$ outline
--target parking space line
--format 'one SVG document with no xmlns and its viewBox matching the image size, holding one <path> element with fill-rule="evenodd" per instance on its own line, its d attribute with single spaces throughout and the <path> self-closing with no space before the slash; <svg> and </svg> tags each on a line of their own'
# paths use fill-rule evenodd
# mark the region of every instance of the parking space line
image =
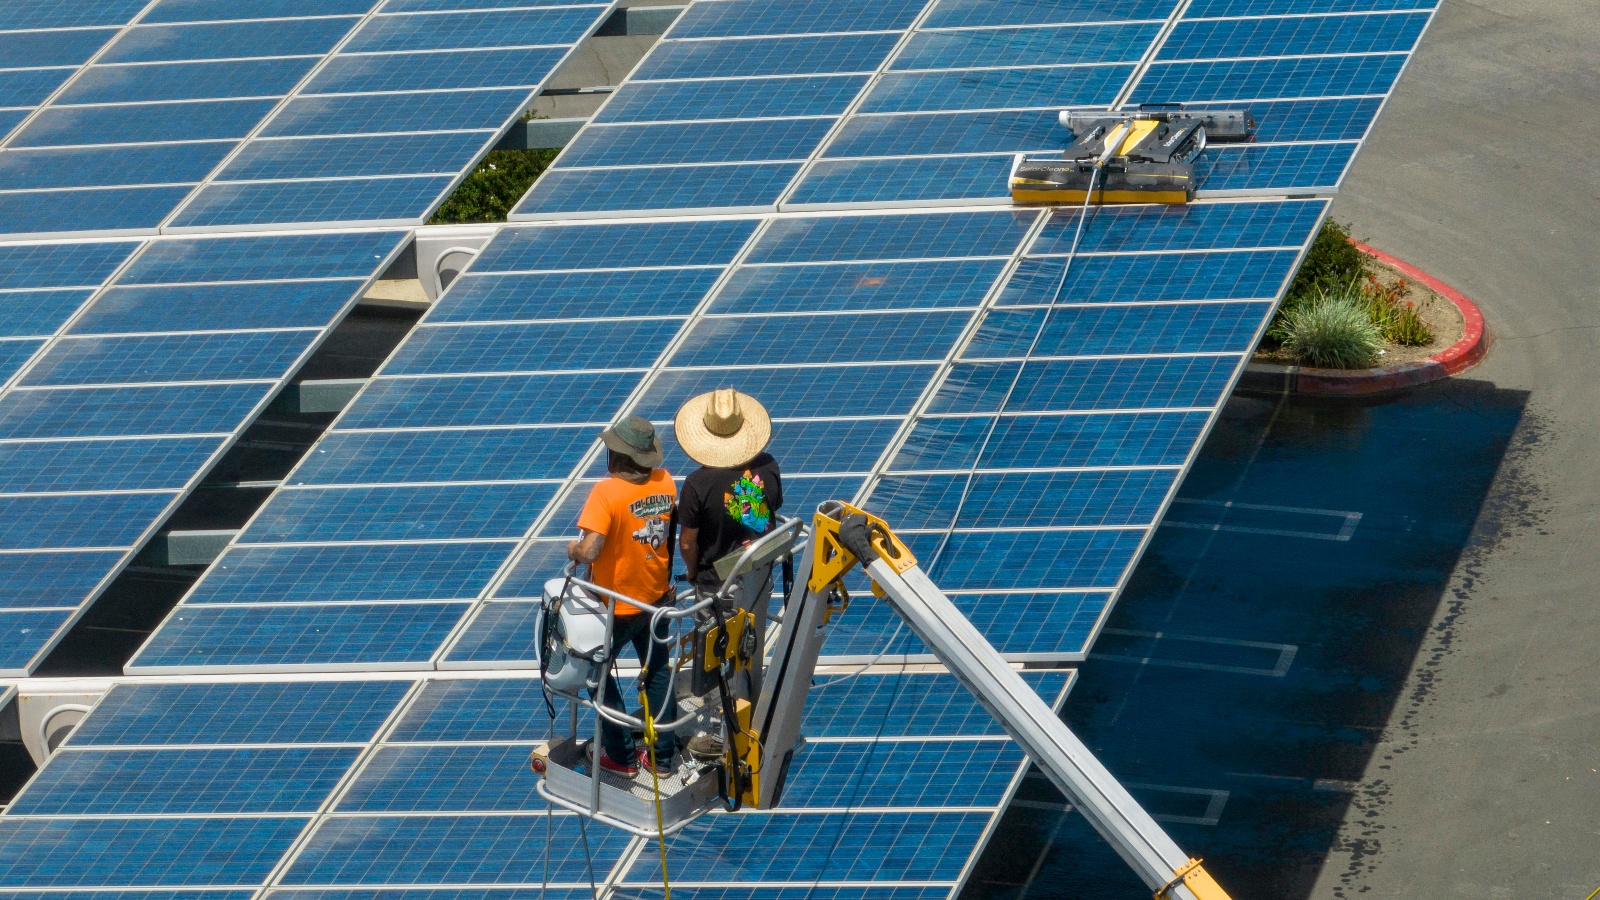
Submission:
<svg viewBox="0 0 1600 900">
<path fill-rule="evenodd" d="M 1231 794 L 1228 790 L 1196 788 L 1125 781 L 1124 786 L 1130 790 L 1142 793 L 1159 793 L 1206 798 L 1206 809 L 1199 815 L 1186 815 L 1151 811 L 1152 818 L 1160 822 L 1209 826 L 1217 826 L 1221 814 Z M 1069 802 L 1014 799 L 1011 805 L 1017 807 L 1053 811 L 1064 811 L 1073 808 Z M 1027 779 L 1037 781 L 1049 781 L 1041 772 L 1029 771 Z M 1150 805 L 1145 801 L 1141 800 L 1141 805 Z"/>
<path fill-rule="evenodd" d="M 1287 674 L 1298 652 L 1298 645 L 1224 638 L 1104 628 L 1101 635 L 1131 638 L 1149 642 L 1149 651 L 1141 655 L 1092 651 L 1090 659 L 1130 662 L 1143 665 L 1154 665 L 1267 676 L 1281 678 Z M 1182 642 L 1276 652 L 1278 657 L 1272 667 L 1240 665 L 1160 657 L 1153 655 L 1160 642 Z"/>
<path fill-rule="evenodd" d="M 1161 522 L 1161 526 L 1210 531 L 1268 535 L 1348 542 L 1354 534 L 1363 514 L 1359 512 L 1300 507 L 1175 498 L 1166 518 Z M 1340 520 L 1337 531 L 1312 531 L 1303 529 L 1266 527 L 1257 525 L 1226 524 L 1228 513 L 1233 511 L 1332 518 Z M 1221 511 L 1215 522 L 1172 520 L 1171 515 L 1179 504 L 1190 507 L 1204 507 Z"/>
</svg>

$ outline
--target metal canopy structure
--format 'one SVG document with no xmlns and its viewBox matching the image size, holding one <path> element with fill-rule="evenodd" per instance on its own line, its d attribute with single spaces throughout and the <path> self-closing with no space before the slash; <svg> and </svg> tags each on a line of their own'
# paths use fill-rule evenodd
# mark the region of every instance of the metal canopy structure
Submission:
<svg viewBox="0 0 1600 900">
<path fill-rule="evenodd" d="M 681 399 L 714 386 L 746 389 L 771 408 L 792 511 L 837 496 L 894 518 L 938 583 L 1011 660 L 1062 665 L 1084 658 L 1434 10 L 1425 0 L 918 0 L 865 6 L 848 0 L 694 0 L 343 415 L 135 657 L 116 686 L 0 818 L 0 891 L 149 891 L 177 897 L 451 895 L 466 898 L 659 896 L 656 850 L 547 811 L 522 760 L 550 722 L 532 669 L 534 601 L 598 469 L 598 428 L 627 411 L 667 424 Z M 28 48 L 0 76 L 0 175 L 0 233 L 308 229 L 356 223 L 419 223 L 609 6 L 419 0 L 327 5 L 314 16 L 280 1 L 161 0 L 152 4 L 33 3 L 0 15 L 0 47 Z M 674 888 L 700 898 L 936 898 L 956 893 L 1022 775 L 1021 755 L 949 676 L 916 669 L 925 651 L 870 602 L 853 607 L 825 647 L 828 663 L 884 662 L 901 670 L 854 675 L 816 694 L 783 811 L 709 817 L 667 843 Z M 181 347 L 208 330 L 240 335 L 188 374 L 112 382 L 118 391 L 247 381 L 265 397 L 285 375 L 220 376 L 294 333 L 313 344 L 343 312 L 290 325 L 278 306 L 207 328 L 134 324 L 137 307 L 103 302 L 156 285 L 173 304 L 199 287 L 177 267 L 136 286 L 126 276 L 178 237 L 1 248 L 20 259 L 63 254 L 4 292 L 10 364 L 0 415 L 18 396 L 103 390 L 99 375 L 141 365 L 115 340 Z M 1261 125 L 1255 145 L 1207 150 L 1197 204 L 1098 210 L 1080 213 L 1011 208 L 1005 177 L 1012 154 L 1061 148 L 1058 109 L 1143 102 L 1248 106 Z M 182 494 L 218 448 L 250 418 L 242 399 L 225 426 L 96 439 L 162 450 L 97 465 L 86 496 L 25 502 L 86 504 Z M 262 60 L 237 56 L 248 28 L 285 43 Z M 73 483 L 43 462 L 12 467 L 24 484 Z M 1071 669 L 1030 674 L 1043 697 L 1061 701 Z M 281 302 L 286 274 L 207 278 L 253 282 Z M 73 435 L 0 437 L 20 455 Z M 97 172 L 95 185 L 51 180 L 54 172 Z M 47 611 L 65 623 L 93 591 Z M 383 267 L 320 277 L 365 281 Z M 221 239 L 259 248 L 283 236 Z M 686 470 L 668 432 L 668 468 Z M 169 350 L 139 357 L 182 368 Z"/>
</svg>

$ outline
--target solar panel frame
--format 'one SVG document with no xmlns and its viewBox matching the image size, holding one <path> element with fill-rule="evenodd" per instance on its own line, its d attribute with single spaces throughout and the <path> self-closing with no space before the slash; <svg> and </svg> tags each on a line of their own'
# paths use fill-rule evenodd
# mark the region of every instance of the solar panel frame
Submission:
<svg viewBox="0 0 1600 900">
<path fill-rule="evenodd" d="M 322 680 L 306 682 L 116 683 L 98 701 L 0 818 L 0 829 L 12 833 L 0 848 L 9 860 L 7 886 L 34 889 L 30 895 L 4 891 L 15 900 L 46 897 L 37 888 L 73 887 L 73 896 L 119 898 L 131 887 L 141 896 L 187 900 L 237 900 L 225 887 L 260 888 L 277 880 L 275 873 L 319 818 L 381 735 L 390 730 L 421 686 L 409 680 Z M 137 890 L 152 887 L 186 887 L 188 893 Z"/>
<path fill-rule="evenodd" d="M 283 813 L 236 813 L 224 819 L 160 818 L 181 828 L 205 828 L 207 822 L 283 822 L 299 838 L 267 846 L 248 877 L 223 876 L 220 883 L 267 887 L 376 881 L 397 888 L 427 888 L 406 882 L 503 883 L 539 890 L 546 804 L 531 800 L 526 808 L 483 810 L 478 802 L 440 801 L 493 782 L 485 777 L 513 764 L 532 783 L 518 759 L 527 748 L 525 729 L 507 733 L 504 726 L 525 724 L 532 716 L 509 716 L 508 699 L 517 694 L 544 706 L 536 678 L 521 679 L 448 681 L 370 680 L 141 685 L 121 683 L 93 710 L 67 746 L 18 797 L 31 812 L 0 819 L 67 824 L 82 817 L 40 816 L 38 809 L 59 795 L 57 784 L 96 791 L 95 782 L 71 777 L 71 754 L 148 765 L 205 754 L 292 760 L 318 756 L 354 762 L 334 786 L 322 781 L 281 784 L 296 804 L 316 802 L 306 814 L 285 819 Z M 408 731 L 403 723 L 425 720 L 439 711 L 513 739 L 490 743 L 415 743 L 415 737 L 444 737 L 444 733 Z M 191 769 L 189 776 L 212 779 L 212 791 L 244 798 L 262 790 L 280 790 L 227 766 L 208 773 Z M 405 834 L 430 835 L 441 830 L 464 838 L 431 843 L 457 848 L 458 858 L 452 863 L 437 853 L 412 855 L 392 839 Z M 602 879 L 630 844 L 626 836 L 596 832 L 591 835 Z M 572 887 L 584 882 L 576 833 L 556 871 Z M 415 787 L 435 791 L 406 794 L 407 774 L 396 783 L 394 764 L 421 758 L 426 763 Z M 106 872 L 82 884 L 115 887 L 149 883 L 150 875 Z M 398 800 L 370 810 L 371 789 L 393 784 Z M 563 811 L 549 821 L 560 833 L 575 832 L 576 818 Z M 387 836 L 381 844 L 363 849 L 357 837 L 375 829 Z M 162 881 L 198 886 L 196 878 L 171 869 Z M 453 779 L 451 793 L 438 794 L 435 779 Z M 386 852 L 395 866 L 370 868 Z M 151 821 L 105 816 L 89 822 Z M 433 695 L 448 699 L 442 707 L 425 702 Z M 104 787 L 128 789 L 123 780 L 113 779 Z M 488 771 L 471 761 L 493 757 Z M 404 871 L 416 859 L 426 864 Z"/>
<path fill-rule="evenodd" d="M 673 356 L 637 372 L 647 384 L 641 395 L 645 408 L 668 407 L 674 396 L 695 390 L 698 385 L 714 381 L 722 381 L 733 375 L 738 382 L 748 380 L 754 373 L 735 373 L 731 370 L 712 368 L 693 368 L 698 361 L 692 354 L 694 346 L 692 336 L 699 324 L 748 322 L 753 323 L 767 322 L 784 323 L 794 319 L 794 314 L 775 315 L 768 313 L 730 316 L 713 312 L 721 290 L 734 283 L 747 268 L 770 272 L 808 273 L 819 266 L 879 266 L 878 272 L 885 266 L 906 265 L 901 263 L 858 263 L 853 261 L 859 257 L 882 257 L 892 261 L 897 257 L 925 258 L 955 251 L 959 258 L 964 257 L 978 262 L 986 259 L 982 254 L 1000 252 L 1013 259 L 1046 258 L 1051 254 L 1056 233 L 1064 230 L 1058 223 L 1042 223 L 1031 214 L 1022 221 L 1035 223 L 1037 234 L 1027 234 L 1027 252 L 1020 249 L 1026 232 L 1010 213 L 980 213 L 926 212 L 908 216 L 903 214 L 832 217 L 805 219 L 778 218 L 769 220 L 759 240 L 750 244 L 736 265 L 720 279 L 721 288 L 714 288 L 710 294 L 701 294 L 700 304 L 703 308 L 683 324 L 667 322 L 663 335 L 670 332 L 679 335 L 673 339 Z M 670 247 L 675 255 L 673 261 L 695 265 L 703 265 L 706 259 L 719 257 L 704 257 L 700 248 L 704 247 L 714 254 L 725 254 L 730 244 L 722 238 L 696 238 L 686 241 L 676 235 L 700 234 L 710 223 L 692 226 L 703 230 L 700 232 L 683 231 L 691 225 L 662 222 L 652 224 L 603 226 L 582 225 L 556 226 L 508 229 L 489 249 L 463 280 L 463 284 L 472 284 L 472 279 L 504 277 L 496 273 L 523 273 L 537 275 L 534 259 L 548 259 L 557 262 L 557 267 L 570 267 L 568 271 L 582 271 L 584 267 L 602 266 L 619 261 L 637 264 L 643 259 L 638 256 L 636 246 L 627 242 L 617 244 L 613 236 L 628 235 L 641 236 L 658 232 L 663 236 L 669 233 L 676 237 L 658 243 L 663 249 Z M 851 408 L 858 414 L 902 416 L 913 408 L 916 396 L 924 394 L 928 390 L 925 386 L 946 351 L 941 349 L 927 358 L 930 364 L 926 371 L 918 371 L 915 367 L 907 369 L 903 364 L 879 368 L 864 377 L 847 374 L 836 366 L 841 362 L 854 364 L 859 361 L 846 357 L 832 364 L 819 367 L 810 362 L 799 365 L 788 364 L 763 370 L 773 376 L 773 383 L 764 390 L 753 384 L 745 385 L 764 397 L 780 421 L 816 406 L 816 400 L 807 386 L 814 378 L 816 384 L 852 384 L 871 385 L 870 393 L 861 393 L 851 401 Z M 1251 212 L 1238 205 L 1212 208 L 1203 206 L 1194 208 L 1193 214 L 1208 223 L 1216 220 L 1217 224 L 1201 229 L 1185 225 L 1176 229 L 1165 227 L 1153 231 L 1146 229 L 1141 232 L 1138 242 L 1130 244 L 1126 238 L 1110 240 L 1103 234 L 1096 235 L 1090 243 L 1093 253 L 1118 253 L 1179 250 L 1189 252 L 1198 247 L 1208 248 L 1218 243 L 1229 248 L 1240 245 L 1247 248 L 1261 242 L 1254 239 L 1242 240 L 1238 237 L 1240 228 L 1261 218 L 1256 212 Z M 491 436 L 520 453 L 524 452 L 524 438 L 541 442 L 545 433 L 542 427 L 515 426 L 507 427 L 509 423 L 487 423 L 469 426 L 467 431 L 460 430 L 464 423 L 451 426 L 458 430 L 448 434 L 431 430 L 444 423 L 438 423 L 421 431 L 415 430 L 420 423 L 405 426 L 414 430 L 400 432 L 371 430 L 375 424 L 389 429 L 406 423 L 392 421 L 383 423 L 362 420 L 363 403 L 358 403 L 335 427 L 331 434 L 334 448 L 339 446 L 338 442 L 353 440 L 359 436 L 362 442 L 374 440 L 373 435 L 394 435 L 395 439 L 405 437 L 395 447 L 414 447 L 416 436 L 438 434 L 429 441 L 448 438 L 447 446 L 473 447 L 482 446 L 477 435 Z M 467 633 L 481 634 L 484 640 L 498 640 L 490 637 L 494 631 L 488 619 L 479 624 L 478 618 L 487 608 L 487 604 L 499 602 L 503 599 L 521 599 L 526 604 L 526 591 L 533 587 L 521 576 L 508 574 L 507 589 L 513 591 L 509 596 L 491 589 L 490 593 L 469 599 L 472 604 L 470 614 L 463 617 L 451 637 L 438 646 L 432 663 L 438 667 L 466 665 L 516 666 L 526 663 L 528 654 L 509 647 L 493 651 L 482 649 L 463 650 L 461 654 L 453 658 L 456 643 L 467 639 Z M 327 477 L 312 475 L 304 479 L 308 484 L 327 483 L 347 483 L 358 485 L 364 480 L 371 482 L 394 480 L 398 483 L 426 484 L 442 477 L 441 485 L 465 477 L 469 480 L 478 476 L 456 467 L 420 470 L 406 460 L 407 453 L 387 453 L 385 457 L 395 462 L 378 464 L 377 460 L 368 460 L 374 465 L 364 471 L 368 473 L 354 478 L 334 476 L 330 481 Z M 1104 589 L 1112 586 L 1121 573 L 1123 565 L 1131 558 L 1130 539 L 1118 538 L 1096 553 L 1112 553 L 1101 562 L 1085 570 L 1080 577 L 1085 580 L 1069 580 L 1070 585 L 1086 588 Z M 540 457 L 529 457 L 532 468 L 521 469 L 521 478 L 571 478 L 560 471 L 561 467 L 571 464 L 574 459 L 583 460 L 586 453 L 592 452 L 592 442 L 584 439 L 581 432 L 566 428 L 547 434 L 563 436 L 564 448 L 554 459 L 559 461 L 553 470 L 547 461 L 537 461 Z M 1216 355 L 1197 357 L 1204 364 L 1199 371 L 1205 379 L 1194 383 L 1195 387 L 1204 388 L 1213 404 L 1237 366 L 1239 353 L 1227 353 L 1220 356 Z M 1208 315 L 1216 311 L 1236 309 L 1251 309 L 1260 316 L 1261 310 L 1254 307 L 1240 307 L 1236 304 L 1216 303 L 1207 305 L 1152 305 L 1118 306 L 1114 304 L 1096 315 L 1103 315 L 1114 310 L 1122 310 L 1116 314 L 1123 317 L 1134 311 L 1146 319 L 1157 314 L 1169 318 L 1179 310 L 1197 312 L 1209 310 Z M 1039 382 L 1036 375 L 1029 375 L 1029 384 L 1037 386 L 1026 388 L 1020 397 L 1021 403 L 1018 411 L 1038 410 L 1043 413 L 1059 408 L 1061 404 L 1049 393 L 1057 389 L 1050 386 L 1058 383 L 1058 379 L 1051 377 Z M 513 333 L 501 325 L 483 326 L 474 324 L 472 319 L 457 316 L 448 327 L 425 325 L 413 338 L 424 342 L 416 347 L 422 347 L 432 334 L 479 333 L 486 335 L 496 335 L 503 331 L 508 335 Z M 453 379 L 440 379 L 436 376 L 423 376 L 391 374 L 386 369 L 367 391 L 366 397 L 381 396 L 384 383 L 417 383 L 429 379 L 460 382 L 481 377 L 475 373 L 463 372 Z M 558 531 L 565 527 L 564 523 L 573 513 L 578 494 L 570 493 L 573 488 L 565 488 L 567 499 L 554 501 L 537 517 L 539 521 L 550 522 Z M 1010 377 L 1007 373 L 1015 372 L 1015 365 L 1003 361 L 1009 351 L 978 353 L 978 356 L 999 356 L 997 363 L 978 363 L 979 369 L 972 369 L 973 364 L 956 362 L 953 371 L 962 378 L 970 380 L 971 375 L 964 372 L 978 373 L 982 366 L 991 366 L 993 376 Z M 794 472 L 799 477 L 793 485 L 797 488 L 803 485 L 833 485 L 828 491 L 854 494 L 860 479 L 840 481 L 839 477 L 845 474 L 818 471 L 816 475 L 828 477 L 820 481 L 806 479 L 803 472 Z M 1102 360 L 1086 359 L 1076 363 L 1070 359 L 1059 360 L 1061 365 L 1091 365 L 1090 372 L 1095 371 L 1092 367 L 1126 363 L 1136 366 L 1128 372 L 1135 372 L 1156 364 L 1156 360 L 1147 355 L 1123 360 L 1106 359 Z M 526 545 L 518 560 L 508 563 L 507 571 L 511 573 L 524 571 L 525 566 L 534 559 L 544 559 L 543 553 L 555 544 L 537 539 Z M 835 323 L 911 316 L 925 319 L 930 312 L 903 313 L 854 313 L 833 317 L 829 321 Z M 1135 209 L 1117 212 L 1106 222 L 1125 234 L 1148 212 Z M 934 404 L 928 411 L 949 415 L 961 409 L 983 410 L 982 404 L 974 408 L 969 402 L 962 407 L 950 407 L 938 398 L 947 393 L 947 386 L 931 394 Z M 527 605 L 517 607 L 500 606 L 492 611 L 498 616 L 512 616 L 511 621 L 528 622 L 532 611 Z M 958 332 L 965 333 L 970 327 L 979 329 L 974 333 L 981 334 L 983 325 L 974 326 L 972 313 L 956 307 L 952 312 L 956 314 L 951 323 L 959 326 Z M 892 345 L 899 349 L 908 345 L 904 340 L 880 342 L 839 340 L 824 343 L 843 347 Z M 984 276 L 984 294 L 995 294 L 986 302 L 998 305 L 1005 294 L 1001 284 L 991 276 Z M 738 227 L 738 220 L 731 219 L 716 227 L 733 230 L 727 233 L 728 238 L 747 241 L 748 227 Z M 1255 261 L 1262 259 L 1273 265 L 1273 271 L 1278 273 L 1279 286 L 1287 275 L 1288 267 L 1278 268 L 1274 257 L 1261 258 L 1258 251 L 1245 250 L 1246 258 Z M 981 585 L 1006 589 L 1032 588 L 1036 585 L 1016 583 L 992 584 L 981 581 L 974 582 L 959 580 L 958 587 L 965 584 L 975 587 Z M 880 409 L 859 405 L 875 396 L 888 400 L 897 396 L 905 398 L 892 401 L 894 405 Z M 623 377 L 622 390 L 628 392 L 638 392 L 632 371 L 617 372 Z M 497 483 L 505 484 L 506 473 L 482 469 L 474 471 Z M 934 342 L 942 347 L 948 347 L 958 344 L 965 345 L 966 338 L 957 341 L 955 331 Z M 1033 368 L 1042 366 L 1041 373 L 1049 372 L 1053 364 L 1046 353 L 1030 363 Z M 1313 218 L 1300 215 L 1292 215 L 1283 220 L 1308 229 Z M 1103 400 L 1091 400 L 1089 408 L 1108 408 L 1112 411 L 1126 405 L 1119 402 L 1107 403 Z M 1083 547 L 1098 546 L 1063 534 L 1059 540 L 1068 540 L 1064 547 Z M 1172 360 L 1172 364 L 1179 364 L 1178 374 L 1194 369 L 1195 363 L 1185 362 L 1180 357 Z M 1304 203 L 1292 206 L 1293 210 L 1311 210 L 1313 214 L 1320 213 L 1321 205 Z M 462 535 L 465 540 L 476 540 L 486 537 L 509 540 L 512 534 L 479 536 Z M 975 534 L 962 537 L 963 541 L 981 540 L 993 545 L 994 538 Z M 408 351 L 404 347 L 396 353 L 395 361 L 403 368 Z M 542 366 L 513 366 L 506 371 L 516 373 L 525 368 L 537 372 Z M 568 236 L 575 239 L 556 244 L 544 239 L 557 236 Z M 1079 311 L 1066 309 L 1061 316 L 1088 314 L 1089 307 Z M 986 322 L 997 316 L 1015 315 L 997 309 L 982 321 Z M 1029 391 L 1044 391 L 1037 401 L 1028 401 Z M 531 308 L 517 315 L 525 318 L 538 318 Z M 367 540 L 376 535 L 351 534 L 351 539 Z M 1181 380 L 1174 383 L 1174 387 L 1187 391 L 1193 391 Z M 543 534 L 543 526 L 531 525 L 533 534 Z M 524 346 L 529 341 L 510 341 L 506 346 Z M 391 465 L 400 465 L 393 476 L 385 474 Z M 299 539 L 289 535 L 271 538 L 276 541 Z M 481 361 L 489 358 L 474 350 L 472 357 Z M 797 405 L 792 405 L 784 398 L 792 392 Z M 308 607 L 304 610 L 307 615 L 324 614 Z M 613 328 L 628 324 L 622 321 L 616 321 L 606 327 Z M 423 536 L 425 540 L 436 540 L 445 535 Z M 491 370 L 503 368 L 490 361 L 488 366 Z M 585 320 L 573 319 L 573 325 L 583 325 Z M 440 308 L 448 307 L 448 292 Z M 535 376 L 516 374 L 508 377 L 526 378 Z M 1276 222 L 1275 218 L 1268 216 L 1262 222 Z M 1070 408 L 1074 405 L 1069 394 L 1066 399 Z M 1184 346 L 1175 346 L 1169 350 L 1186 350 Z M 605 357 L 601 357 L 584 365 L 593 365 Z M 288 499 L 294 492 L 288 492 L 280 499 Z M 1204 236 L 1204 242 L 1197 242 L 1196 235 Z M 1014 332 L 1018 326 L 1014 324 L 1006 327 Z M 438 475 L 422 474 L 429 471 L 438 471 Z M 521 335 L 525 330 L 520 327 L 514 332 Z M 314 473 L 318 470 L 313 462 L 310 472 Z M 1193 380 L 1193 376 L 1182 374 L 1182 378 Z M 529 555 L 535 548 L 539 548 L 540 553 Z M 1107 373 L 1122 371 L 1117 369 L 1107 369 Z M 1148 389 L 1141 388 L 1141 394 L 1148 394 Z M 871 248 L 870 252 L 862 252 L 863 247 Z M 1164 400 L 1165 405 L 1171 405 L 1171 400 Z M 1231 349 L 1231 347 L 1217 347 L 1213 349 Z M 621 392 L 613 395 L 621 400 Z M 959 579 L 967 579 L 967 575 L 959 575 Z M 1053 538 L 1049 543 L 1056 544 L 1058 540 Z M 1250 292 L 1254 293 L 1257 289 L 1250 286 Z M 1023 331 L 1032 326 L 1022 325 Z M 1163 371 L 1158 365 L 1154 372 Z M 496 317 L 489 322 L 501 321 Z M 492 659 L 483 657 L 486 652 Z M 1258 304 L 1264 310 L 1266 304 Z M 509 376 L 494 376 L 501 379 Z M 451 403 L 452 408 L 460 403 Z M 1179 407 L 1187 408 L 1184 402 Z M 1250 214 L 1241 216 L 1242 211 Z M 591 240 L 591 235 L 599 240 Z M 1253 332 L 1253 327 L 1246 330 Z"/>
<path fill-rule="evenodd" d="M 61 10 L 64 16 L 52 19 L 44 10 L 33 10 L 43 15 L 30 16 L 20 8 L 10 15 L 0 15 L 0 30 L 48 35 L 60 28 L 78 27 L 103 33 L 103 39 L 94 51 L 74 65 L 81 67 L 92 63 L 127 30 L 130 23 L 137 20 L 146 4 L 131 0 L 115 0 L 101 5 L 98 16 L 90 13 L 87 18 L 72 18 L 69 11 Z M 59 74 L 55 83 L 32 103 L 18 96 L 0 96 L 0 106 L 11 108 L 5 119 L 0 119 L 0 147 L 5 146 L 8 140 L 28 122 L 53 97 L 58 95 L 75 73 L 74 69 L 53 68 Z"/>
<path fill-rule="evenodd" d="M 791 806 L 788 790 L 781 810 L 732 816 L 713 815 L 668 841 L 669 863 L 676 884 L 748 897 L 786 885 L 812 892 L 821 884 L 842 891 L 892 888 L 930 891 L 941 897 L 953 895 L 976 853 L 948 872 L 930 868 L 900 871 L 883 865 L 873 832 L 856 839 L 846 838 L 843 823 L 876 817 L 885 821 L 915 820 L 930 823 L 962 816 L 976 846 L 984 845 L 1027 769 L 1025 764 L 990 770 L 989 776 L 1004 781 L 993 802 L 946 801 L 916 786 L 894 776 L 896 784 L 854 784 L 870 772 L 901 773 L 900 767 L 872 768 L 879 746 L 890 755 L 948 756 L 1015 752 L 986 711 L 947 675 L 905 674 L 847 676 L 842 687 L 815 693 L 805 713 L 810 740 L 805 751 L 842 756 L 854 774 L 833 773 L 834 784 L 853 783 L 844 804 L 819 793 L 814 802 Z M 731 827 L 765 829 L 786 824 L 803 840 L 827 845 L 804 855 L 830 867 L 840 852 L 873 854 L 875 863 L 835 873 L 800 871 L 784 840 L 725 840 L 717 835 Z M 785 862 L 784 874 L 762 881 L 738 869 L 740 857 L 728 857 L 728 847 L 750 847 Z M 1069 670 L 1035 671 L 1024 676 L 1056 709 L 1063 702 L 1075 674 Z M 641 852 L 619 881 L 631 891 L 659 882 L 658 862 L 653 854 Z M 921 844 L 927 824 L 911 829 L 888 829 L 887 840 L 907 839 Z M 806 763 L 797 757 L 795 800 L 806 800 Z M 695 860 L 695 846 L 716 847 L 716 859 Z M 910 864 L 911 854 L 893 853 L 899 865 Z M 957 782 L 947 786 L 951 797 L 967 786 Z M 855 715 L 842 719 L 836 714 L 846 708 Z M 885 787 L 894 803 L 881 802 Z M 915 802 L 914 795 L 933 802 Z"/>
<path fill-rule="evenodd" d="M 25 795 L 6 809 L 7 816 L 109 817 L 128 815 L 196 815 L 314 813 L 358 759 L 358 748 L 288 748 L 170 749 L 166 750 L 86 749 L 63 750 L 29 785 Z"/>
<path fill-rule="evenodd" d="M 660 123 L 709 118 L 745 120 L 779 117 L 826 117 L 831 131 L 840 116 L 853 109 L 887 61 L 872 35 L 889 35 L 900 45 L 928 4 L 910 0 L 881 5 L 866 13 L 810 0 L 794 0 L 773 10 L 738 0 L 716 6 L 692 6 L 672 24 L 658 45 L 663 58 L 681 46 L 693 53 L 730 56 L 709 78 L 684 79 L 684 69 L 646 60 L 642 71 L 659 80 L 631 79 L 608 99 L 578 138 L 580 142 L 614 122 Z M 573 164 L 585 150 L 564 151 L 511 213 L 511 221 L 601 215 L 772 211 L 800 173 L 799 163 L 814 156 L 824 136 L 811 134 L 778 147 L 754 140 L 738 162 L 686 171 L 655 170 L 651 181 L 637 181 L 637 168 L 577 169 Z M 847 41 L 852 34 L 872 48 L 858 57 L 842 52 L 824 52 L 801 62 L 790 56 L 738 52 L 754 46 L 801 47 Z M 740 66 L 756 66 L 750 77 L 728 78 Z M 583 200 L 602 190 L 610 192 L 601 204 Z M 856 74 L 846 74 L 845 59 L 855 60 Z M 787 20 L 785 6 L 798 16 Z M 722 51 L 714 38 L 734 52 Z"/>
</svg>

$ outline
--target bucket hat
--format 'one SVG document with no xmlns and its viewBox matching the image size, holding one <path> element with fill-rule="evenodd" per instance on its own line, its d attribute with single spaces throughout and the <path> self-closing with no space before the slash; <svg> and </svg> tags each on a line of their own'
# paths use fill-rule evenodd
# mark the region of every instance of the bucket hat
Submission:
<svg viewBox="0 0 1600 900">
<path fill-rule="evenodd" d="M 704 465 L 719 468 L 735 467 L 749 461 L 766 448 L 771 438 L 771 419 L 766 409 L 753 396 L 731 389 L 719 389 L 692 398 L 684 403 L 676 415 L 674 424 L 676 439 L 689 457 Z"/>
<path fill-rule="evenodd" d="M 662 464 L 664 456 L 661 444 L 652 423 L 638 415 L 630 415 L 605 430 L 600 437 L 606 447 L 629 457 L 638 465 L 654 469 Z"/>
</svg>

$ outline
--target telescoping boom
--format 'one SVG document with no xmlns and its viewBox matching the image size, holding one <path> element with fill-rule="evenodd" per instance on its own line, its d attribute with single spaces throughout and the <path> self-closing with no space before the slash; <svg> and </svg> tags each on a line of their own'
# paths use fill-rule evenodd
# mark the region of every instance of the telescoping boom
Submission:
<svg viewBox="0 0 1600 900">
<path fill-rule="evenodd" d="M 796 578 L 785 602 L 782 627 L 754 707 L 743 699 L 722 704 L 727 747 L 720 761 L 688 775 L 674 774 L 664 794 L 660 781 L 654 784 L 653 810 L 637 784 L 601 784 L 610 778 L 583 762 L 583 751 L 572 737 L 536 749 L 533 766 L 544 777 L 539 791 L 557 804 L 644 837 L 662 838 L 716 807 L 770 809 L 781 805 L 784 781 L 797 749 L 802 745 L 801 721 L 828 623 L 849 603 L 843 580 L 858 565 L 872 581 L 872 593 L 886 602 L 930 651 L 986 709 L 1153 892 L 1155 900 L 1230 900 L 1199 860 L 1185 853 L 927 576 L 912 553 L 882 519 L 841 501 L 820 505 L 808 532 L 793 519 L 750 547 L 733 572 L 792 554 Z M 695 665 L 741 664 L 736 641 L 716 638 L 736 630 L 720 618 Z M 558 693 L 618 722 L 629 718 L 580 697 L 569 680 Z M 648 733 L 683 723 L 631 721 Z M 685 618 L 704 602 L 657 615 Z"/>
</svg>

